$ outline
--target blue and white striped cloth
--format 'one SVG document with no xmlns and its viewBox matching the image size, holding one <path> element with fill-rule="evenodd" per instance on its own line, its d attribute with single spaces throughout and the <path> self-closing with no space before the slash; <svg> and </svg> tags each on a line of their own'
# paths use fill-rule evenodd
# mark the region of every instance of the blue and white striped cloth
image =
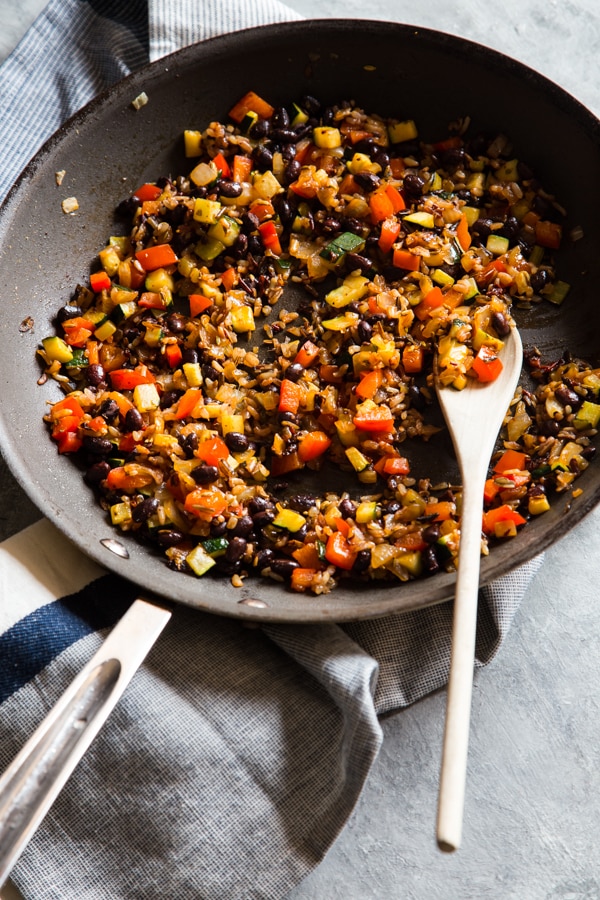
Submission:
<svg viewBox="0 0 600 900">
<path fill-rule="evenodd" d="M 218 900 L 279 900 L 318 863 L 349 817 L 381 744 L 377 715 L 409 704 L 447 682 L 452 607 L 448 604 L 398 617 L 342 627 L 334 625 L 249 629 L 236 622 L 179 609 L 15 868 L 12 878 L 28 900 L 155 900 L 162 897 Z M 189 43 L 243 27 L 298 18 L 277 0 L 129 0 L 52 0 L 0 71 L 0 199 L 41 144 L 62 122 L 103 89 L 135 69 Z M 132 588 L 82 556 L 44 519 L 0 544 L 0 767 L 4 768 L 133 599 Z M 481 593 L 476 663 L 486 665 L 498 651 L 536 565 L 532 563 Z"/>
</svg>

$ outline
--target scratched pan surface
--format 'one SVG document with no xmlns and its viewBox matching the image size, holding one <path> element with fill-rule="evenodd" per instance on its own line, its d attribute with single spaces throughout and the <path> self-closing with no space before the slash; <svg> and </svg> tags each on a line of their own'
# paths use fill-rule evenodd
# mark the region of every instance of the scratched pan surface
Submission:
<svg viewBox="0 0 600 900">
<path fill-rule="evenodd" d="M 186 173 L 190 166 L 181 153 L 184 128 L 202 128 L 211 120 L 223 118 L 236 99 L 251 88 L 276 105 L 309 93 L 327 103 L 348 98 L 371 111 L 417 120 L 422 138 L 434 140 L 452 119 L 470 115 L 474 131 L 509 134 L 517 157 L 527 161 L 568 210 L 567 228 L 581 225 L 585 237 L 561 251 L 560 276 L 573 285 L 568 299 L 560 309 L 547 304 L 533 316 L 520 318 L 525 346 L 538 345 L 545 355 L 558 355 L 566 347 L 598 364 L 598 295 L 594 279 L 600 235 L 600 122 L 574 99 L 532 70 L 493 51 L 452 36 L 397 24 L 354 20 L 322 20 L 263 27 L 229 35 L 193 46 L 151 65 L 122 82 L 81 111 L 50 140 L 22 174 L 0 212 L 0 434 L 2 450 L 13 473 L 42 512 L 91 558 L 150 592 L 217 614 L 267 621 L 302 622 L 367 618 L 427 606 L 453 596 L 454 576 L 444 575 L 410 583 L 352 588 L 344 585 L 320 598 L 292 594 L 281 584 L 248 579 L 242 589 L 234 589 L 226 579 L 196 578 L 168 570 L 162 560 L 122 537 L 129 558 L 117 557 L 103 542 L 116 536 L 69 459 L 58 456 L 42 422 L 47 400 L 59 399 L 56 384 L 36 385 L 40 372 L 35 353 L 39 340 L 52 331 L 51 319 L 79 281 L 85 281 L 98 250 L 114 230 L 114 206 L 141 183 L 164 174 Z M 565 499 L 482 562 L 482 580 L 487 582 L 526 561 L 567 532 L 600 498 L 600 464 L 592 464 L 579 482 L 585 493 L 568 510 Z M 410 449 L 418 470 L 453 481 L 457 475 L 449 441 L 443 438 Z M 70 195 L 79 199 L 79 213 L 67 217 L 61 210 L 61 200 Z M 149 103 L 137 112 L 130 103 L 143 89 Z M 56 185 L 55 172 L 67 171 L 61 188 Z M 35 322 L 29 331 L 20 326 L 28 316 Z M 247 603 L 258 598 L 266 605 L 260 608 Z"/>
</svg>

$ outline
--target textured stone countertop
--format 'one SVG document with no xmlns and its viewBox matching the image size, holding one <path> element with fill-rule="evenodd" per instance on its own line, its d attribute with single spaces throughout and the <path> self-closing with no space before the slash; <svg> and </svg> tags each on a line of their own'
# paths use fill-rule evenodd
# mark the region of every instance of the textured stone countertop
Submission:
<svg viewBox="0 0 600 900">
<path fill-rule="evenodd" d="M 600 707 L 600 599 L 599 511 L 590 514 L 574 531 L 547 552 L 543 567 L 527 593 L 499 657 L 475 676 L 463 847 L 452 856 L 439 854 L 433 838 L 446 693 L 441 692 L 384 721 L 384 746 L 352 818 L 321 866 L 291 894 L 287 900 L 431 900 L 600 900 L 600 843 L 596 834 L 600 816 Z M 369 0 L 289 0 L 289 5 L 308 17 L 356 17 L 395 20 L 458 34 L 494 48 L 541 71 L 600 115 L 600 8 L 595 0 L 505 0 L 504 4 L 465 0 L 460 5 L 434 0 L 422 4 Z M 38 516 L 3 466 L 0 470 L 0 537 L 6 537 Z M 0 0 L 0 60 L 4 58 L 44 3 L 39 0 Z M 8 887 L 2 900 L 14 897 Z"/>
</svg>

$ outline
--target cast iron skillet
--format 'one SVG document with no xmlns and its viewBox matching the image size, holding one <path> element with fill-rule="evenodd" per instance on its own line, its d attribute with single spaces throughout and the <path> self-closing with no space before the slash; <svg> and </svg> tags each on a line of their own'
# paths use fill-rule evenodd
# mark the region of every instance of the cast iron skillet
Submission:
<svg viewBox="0 0 600 900">
<path fill-rule="evenodd" d="M 581 225 L 585 237 L 577 242 L 564 241 L 559 275 L 573 286 L 563 307 L 545 305 L 530 316 L 518 316 L 525 346 L 536 345 L 551 359 L 567 347 L 597 364 L 597 284 L 593 283 L 599 239 L 600 161 L 600 122 L 561 89 L 527 67 L 490 50 L 456 37 L 394 23 L 328 19 L 262 27 L 230 34 L 182 50 L 125 79 L 79 112 L 48 141 L 20 177 L 0 211 L 1 359 L 0 430 L 2 450 L 13 473 L 42 512 L 95 561 L 151 592 L 213 613 L 265 621 L 301 622 L 369 618 L 435 604 L 453 595 L 454 576 L 444 575 L 411 583 L 353 588 L 345 586 L 319 598 L 291 593 L 281 584 L 251 578 L 238 590 L 224 580 L 173 573 L 146 549 L 114 533 L 70 460 L 57 454 L 41 421 L 48 401 L 60 397 L 56 384 L 36 385 L 41 372 L 35 353 L 40 339 L 52 332 L 51 319 L 79 281 L 85 281 L 98 250 L 115 230 L 113 211 L 118 203 L 141 183 L 164 174 L 188 173 L 190 165 L 182 153 L 182 132 L 224 117 L 234 102 L 251 88 L 276 105 L 309 93 L 326 103 L 350 98 L 367 110 L 417 120 L 422 138 L 435 140 L 451 120 L 470 115 L 473 131 L 509 134 L 517 157 L 526 161 L 568 210 L 567 228 Z M 525 562 L 567 532 L 600 498 L 600 468 L 593 463 L 578 483 L 585 492 L 570 508 L 566 498 L 482 562 L 481 581 L 485 583 Z M 423 470 L 437 472 L 441 480 L 457 478 L 450 441 L 442 439 L 422 448 Z M 78 198 L 79 213 L 65 216 L 60 202 L 69 195 Z M 137 112 L 131 103 L 144 90 L 150 101 Z M 112 553 L 108 539 L 118 538 L 127 558 Z M 61 186 L 56 185 L 55 172 L 67 171 Z M 29 316 L 35 324 L 29 329 L 22 324 Z"/>
</svg>

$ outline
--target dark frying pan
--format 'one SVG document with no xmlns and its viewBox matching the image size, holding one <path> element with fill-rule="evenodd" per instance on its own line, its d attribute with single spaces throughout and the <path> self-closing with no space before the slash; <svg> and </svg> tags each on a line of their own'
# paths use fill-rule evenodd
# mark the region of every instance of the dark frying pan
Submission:
<svg viewBox="0 0 600 900">
<path fill-rule="evenodd" d="M 0 211 L 0 283 L 2 287 L 0 430 L 2 450 L 14 475 L 40 510 L 92 559 L 149 591 L 209 612 L 264 621 L 301 622 L 368 618 L 437 603 L 452 596 L 455 577 L 446 575 L 412 583 L 354 588 L 345 586 L 319 598 L 295 595 L 279 584 L 250 579 L 238 590 L 225 581 L 173 573 L 147 550 L 119 535 L 125 556 L 114 554 L 109 538 L 117 538 L 69 459 L 57 455 L 42 422 L 46 401 L 59 398 L 56 384 L 36 385 L 40 372 L 35 353 L 39 340 L 52 331 L 51 319 L 79 281 L 85 281 L 97 251 L 114 230 L 113 211 L 118 202 L 144 180 L 187 171 L 181 137 L 184 128 L 201 128 L 212 119 L 222 119 L 235 100 L 251 88 L 277 104 L 309 93 L 326 102 L 349 98 L 370 111 L 418 120 L 422 137 L 434 139 L 451 120 L 470 115 L 474 131 L 509 134 L 516 156 L 527 161 L 568 210 L 568 227 L 581 226 L 585 237 L 561 251 L 560 276 L 573 286 L 563 307 L 546 304 L 531 316 L 519 316 L 525 346 L 535 344 L 550 358 L 568 347 L 576 354 L 597 360 L 597 290 L 593 280 L 600 234 L 597 213 L 600 190 L 600 122 L 571 96 L 528 68 L 493 51 L 449 35 L 392 23 L 330 19 L 268 26 L 227 35 L 187 48 L 134 74 L 98 98 L 60 129 L 26 168 Z M 585 493 L 569 507 L 565 499 L 482 562 L 481 577 L 486 583 L 526 561 L 568 531 L 600 498 L 600 468 L 592 464 L 579 482 Z M 457 477 L 450 442 L 442 439 L 423 448 L 422 466 L 443 480 Z M 74 195 L 80 204 L 77 215 L 64 215 L 60 201 Z M 136 112 L 131 103 L 144 90 L 148 104 Z M 66 171 L 61 188 L 56 185 L 55 172 Z M 22 325 L 30 316 L 34 327 Z"/>
</svg>

